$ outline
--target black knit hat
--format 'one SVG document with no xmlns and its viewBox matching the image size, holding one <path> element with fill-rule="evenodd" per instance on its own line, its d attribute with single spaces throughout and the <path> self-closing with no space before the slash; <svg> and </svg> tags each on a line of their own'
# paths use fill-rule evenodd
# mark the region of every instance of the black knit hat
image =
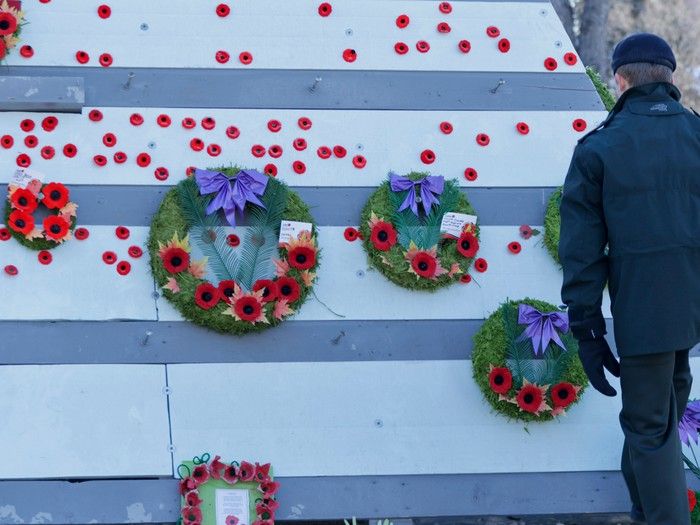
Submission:
<svg viewBox="0 0 700 525">
<path fill-rule="evenodd" d="M 675 71 L 676 67 L 676 60 L 673 51 L 667 42 L 662 38 L 656 35 L 648 33 L 638 33 L 628 36 L 617 44 L 613 52 L 612 65 L 614 74 L 620 66 L 627 64 L 640 62 L 664 65 Z"/>
</svg>

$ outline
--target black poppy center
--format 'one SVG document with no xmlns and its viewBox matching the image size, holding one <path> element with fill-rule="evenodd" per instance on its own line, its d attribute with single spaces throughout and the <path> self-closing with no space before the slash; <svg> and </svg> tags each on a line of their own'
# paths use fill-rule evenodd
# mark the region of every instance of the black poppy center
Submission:
<svg viewBox="0 0 700 525">
<path fill-rule="evenodd" d="M 26 206 L 28 203 L 27 198 L 23 196 L 19 198 L 18 201 L 21 206 Z"/>
<path fill-rule="evenodd" d="M 243 308 L 243 312 L 247 315 L 249 315 L 253 314 L 254 310 L 254 309 L 252 305 L 245 305 Z"/>
<path fill-rule="evenodd" d="M 0 21 L 0 29 L 5 30 L 9 28 L 9 21 L 5 20 L 1 20 L 3 21 Z"/>
<path fill-rule="evenodd" d="M 232 297 L 234 294 L 234 288 L 232 287 L 227 287 L 223 289 L 223 295 L 225 295 L 227 297 Z"/>
<path fill-rule="evenodd" d="M 561 399 L 563 400 L 568 398 L 569 397 L 569 393 L 568 390 L 564 389 L 559 389 L 557 393 L 557 396 Z"/>
<path fill-rule="evenodd" d="M 19 219 L 15 221 L 15 224 L 20 228 L 24 228 L 26 224 L 24 220 L 23 219 Z"/>
<path fill-rule="evenodd" d="M 377 236 L 380 241 L 385 242 L 388 240 L 388 233 L 385 231 L 383 230 L 379 232 Z"/>
<path fill-rule="evenodd" d="M 465 250 L 469 250 L 471 246 L 471 242 L 470 241 L 465 239 L 466 240 L 462 240 L 461 245 L 462 249 Z"/>
<path fill-rule="evenodd" d="M 61 229 L 59 225 L 55 224 L 50 227 L 50 229 L 51 233 L 56 234 L 60 233 Z"/>
<path fill-rule="evenodd" d="M 501 375 L 496 375 L 494 379 L 494 383 L 497 385 L 502 385 L 504 382 L 504 377 Z"/>
<path fill-rule="evenodd" d="M 428 269 L 428 263 L 424 261 L 422 261 L 418 263 L 418 268 L 422 271 L 427 271 Z"/>
<path fill-rule="evenodd" d="M 264 287 L 263 290 L 263 297 L 268 297 L 270 294 L 270 289 L 268 287 Z"/>
<path fill-rule="evenodd" d="M 281 293 L 286 296 L 291 294 L 292 290 L 290 285 L 283 285 L 280 289 Z"/>
<path fill-rule="evenodd" d="M 297 263 L 302 264 L 306 262 L 307 261 L 307 257 L 306 254 L 300 253 L 296 255 L 296 259 Z"/>
<path fill-rule="evenodd" d="M 212 300 L 213 298 L 213 297 L 212 293 L 207 291 L 202 294 L 202 299 L 207 302 Z"/>
<path fill-rule="evenodd" d="M 60 199 L 61 195 L 60 191 L 56 190 L 54 190 L 50 192 L 50 197 L 52 200 L 56 200 Z"/>
<path fill-rule="evenodd" d="M 525 394 L 523 398 L 525 403 L 527 404 L 531 404 L 534 400 L 534 396 L 532 394 L 528 393 L 526 394 Z"/>
<path fill-rule="evenodd" d="M 176 267 L 180 266 L 182 264 L 182 260 L 181 257 L 177 256 L 175 256 L 171 258 L 171 264 Z"/>
</svg>

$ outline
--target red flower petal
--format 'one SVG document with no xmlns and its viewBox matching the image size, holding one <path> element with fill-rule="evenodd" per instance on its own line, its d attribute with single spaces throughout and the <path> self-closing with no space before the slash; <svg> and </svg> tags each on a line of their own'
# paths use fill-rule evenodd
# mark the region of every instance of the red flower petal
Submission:
<svg viewBox="0 0 700 525">
<path fill-rule="evenodd" d="M 89 232 L 88 228 L 80 227 L 75 230 L 74 235 L 76 239 L 81 241 L 87 239 L 89 236 Z"/>
<path fill-rule="evenodd" d="M 491 370 L 489 374 L 489 385 L 492 391 L 498 394 L 506 395 L 512 387 L 512 375 L 509 369 L 504 367 L 498 367 Z"/>
<path fill-rule="evenodd" d="M 316 262 L 316 251 L 310 247 L 298 246 L 289 251 L 287 255 L 288 262 L 291 267 L 301 270 L 307 270 L 313 267 Z"/>
<path fill-rule="evenodd" d="M 416 254 L 411 261 L 411 266 L 414 272 L 421 277 L 427 278 L 431 278 L 435 275 L 437 268 L 437 259 L 425 251 L 421 251 Z"/>
<path fill-rule="evenodd" d="M 171 247 L 164 252 L 160 256 L 162 260 L 164 268 L 170 273 L 174 274 L 183 272 L 188 268 L 190 261 L 189 254 L 183 249 L 175 247 Z"/>
<path fill-rule="evenodd" d="M 481 273 L 485 272 L 488 268 L 488 264 L 486 260 L 482 258 L 477 258 L 474 264 L 476 270 Z"/>
<path fill-rule="evenodd" d="M 550 394 L 552 402 L 555 407 L 565 408 L 572 404 L 577 398 L 577 393 L 575 387 L 570 383 L 566 382 L 562 382 L 551 387 Z"/>
<path fill-rule="evenodd" d="M 113 61 L 113 60 L 112 56 L 108 53 L 104 53 L 99 56 L 99 59 L 100 65 L 104 67 L 108 67 L 112 65 Z"/>
<path fill-rule="evenodd" d="M 306 169 L 306 165 L 301 161 L 298 160 L 293 162 L 293 169 L 295 173 L 300 174 L 301 174 L 305 173 Z"/>
<path fill-rule="evenodd" d="M 365 157 L 361 155 L 355 155 L 353 158 L 353 164 L 355 168 L 361 169 L 365 167 L 367 162 Z"/>
<path fill-rule="evenodd" d="M 209 155 L 214 157 L 219 155 L 221 152 L 221 147 L 217 144 L 212 143 L 207 146 L 207 152 Z"/>
<path fill-rule="evenodd" d="M 246 51 L 239 53 L 239 60 L 242 64 L 247 65 L 248 65 L 253 62 L 253 57 L 251 53 L 247 51 Z"/>
<path fill-rule="evenodd" d="M 108 5 L 104 4 L 98 6 L 97 11 L 98 16 L 103 19 L 109 18 L 111 14 L 111 9 Z"/>
<path fill-rule="evenodd" d="M 423 40 L 421 40 L 416 43 L 416 48 L 419 52 L 423 53 L 427 53 L 430 49 L 430 46 L 428 42 Z"/>
<path fill-rule="evenodd" d="M 479 249 L 479 239 L 472 233 L 466 231 L 462 233 L 457 241 L 457 250 L 463 257 L 467 258 L 471 258 L 475 256 Z"/>
<path fill-rule="evenodd" d="M 383 251 L 387 251 L 397 243 L 397 233 L 392 224 L 382 221 L 377 221 L 371 229 L 370 240 L 376 250 Z"/>
<path fill-rule="evenodd" d="M 195 303 L 202 309 L 208 310 L 216 306 L 221 298 L 220 294 L 217 288 L 210 283 L 209 282 L 198 285 L 195 291 Z"/>
<path fill-rule="evenodd" d="M 34 52 L 32 46 L 28 45 L 22 45 L 19 52 L 22 57 L 26 58 L 30 58 L 33 56 Z"/>
<path fill-rule="evenodd" d="M 286 300 L 290 304 L 296 301 L 300 296 L 300 287 L 298 282 L 294 279 L 290 277 L 279 277 L 277 281 L 278 296 Z"/>
<path fill-rule="evenodd" d="M 201 122 L 201 126 L 206 130 L 210 130 L 214 129 L 216 125 L 216 121 L 213 117 L 207 116 L 209 117 L 204 117 Z"/>
<path fill-rule="evenodd" d="M 219 282 L 219 283 L 217 288 L 219 292 L 222 299 L 227 302 L 230 302 L 230 299 L 235 293 L 236 284 L 234 280 L 223 280 Z"/>
<path fill-rule="evenodd" d="M 406 43 L 402 42 L 398 42 L 394 45 L 394 49 L 397 54 L 402 55 L 408 53 L 409 49 L 408 45 Z"/>
<path fill-rule="evenodd" d="M 508 244 L 508 249 L 510 253 L 514 254 L 518 254 L 521 252 L 522 248 L 521 244 L 517 241 L 513 241 Z"/>
<path fill-rule="evenodd" d="M 12 265 L 5 265 L 4 270 L 7 275 L 14 276 L 18 274 L 18 270 L 16 266 Z"/>
<path fill-rule="evenodd" d="M 558 64 L 556 60 L 551 57 L 549 57 L 545 59 L 544 64 L 545 68 L 550 71 L 554 71 L 558 68 Z"/>
<path fill-rule="evenodd" d="M 3 148 L 8 149 L 12 147 L 14 143 L 14 138 L 10 135 L 3 135 L 0 139 L 0 144 Z"/>
<path fill-rule="evenodd" d="M 487 146 L 490 142 L 490 138 L 487 134 L 483 133 L 481 133 L 477 135 L 476 139 L 477 143 L 481 146 Z"/>
<path fill-rule="evenodd" d="M 450 134 L 453 132 L 453 128 L 452 124 L 446 121 L 442 122 L 441 121 L 439 128 L 442 133 L 446 134 Z"/>
<path fill-rule="evenodd" d="M 277 168 L 274 164 L 270 163 L 266 164 L 263 170 L 265 174 L 272 177 L 276 177 L 278 172 Z"/>
<path fill-rule="evenodd" d="M 240 132 L 238 128 L 235 126 L 228 126 L 226 130 L 226 134 L 229 138 L 234 139 L 238 138 L 240 136 Z"/>
<path fill-rule="evenodd" d="M 537 412 L 541 405 L 543 400 L 543 395 L 541 389 L 534 385 L 529 384 L 522 387 L 518 392 L 516 396 L 516 400 L 519 407 L 524 411 L 531 413 L 537 413 Z"/>
<path fill-rule="evenodd" d="M 307 117 L 300 117 L 298 120 L 298 125 L 301 129 L 306 130 L 310 129 L 312 126 L 312 121 Z"/>
<path fill-rule="evenodd" d="M 44 206 L 50 209 L 59 209 L 64 207 L 67 203 L 69 199 L 69 191 L 63 184 L 53 182 L 45 185 L 42 189 Z"/>
<path fill-rule="evenodd" d="M 331 149 L 325 146 L 320 146 L 317 150 L 317 154 L 320 158 L 325 159 L 329 159 L 332 154 L 332 153 Z"/>
<path fill-rule="evenodd" d="M 128 239 L 130 235 L 130 231 L 127 227 L 123 226 L 119 226 L 115 229 L 115 233 L 118 238 L 122 240 Z"/>
<path fill-rule="evenodd" d="M 147 167 L 150 163 L 151 162 L 151 158 L 149 154 L 144 152 L 138 154 L 136 161 L 139 167 Z"/>
<path fill-rule="evenodd" d="M 278 286 L 276 282 L 271 280 L 263 279 L 265 280 L 259 280 L 254 283 L 252 288 L 254 292 L 255 291 L 264 290 L 262 299 L 263 303 L 271 302 L 277 299 L 279 295 Z"/>
</svg>

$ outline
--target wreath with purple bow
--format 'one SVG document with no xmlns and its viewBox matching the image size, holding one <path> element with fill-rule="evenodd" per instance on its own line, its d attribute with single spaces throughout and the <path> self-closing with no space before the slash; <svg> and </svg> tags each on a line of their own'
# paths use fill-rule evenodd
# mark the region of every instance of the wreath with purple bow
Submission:
<svg viewBox="0 0 700 525">
<path fill-rule="evenodd" d="M 547 421 L 562 415 L 579 400 L 588 381 L 578 356 L 578 346 L 569 329 L 568 315 L 552 304 L 537 300 L 525 299 L 521 301 L 507 301 L 487 319 L 475 335 L 472 356 L 473 375 L 487 400 L 495 410 L 510 418 L 528 421 Z"/>
<path fill-rule="evenodd" d="M 442 176 L 432 176 L 426 173 L 412 172 L 405 176 L 389 173 L 388 179 L 370 196 L 362 212 L 360 230 L 370 263 L 391 281 L 405 288 L 430 291 L 458 282 L 470 282 L 469 270 L 479 249 L 479 229 L 476 223 L 475 212 L 455 181 L 446 181 Z M 446 229 L 443 219 L 449 212 L 451 228 Z"/>
<path fill-rule="evenodd" d="M 275 326 L 296 312 L 313 289 L 319 261 L 317 231 L 308 207 L 297 194 L 281 182 L 255 170 L 229 167 L 214 169 L 195 169 L 193 174 L 167 193 L 152 222 L 148 244 L 152 271 L 164 297 L 172 303 L 186 319 L 215 330 L 239 335 Z M 287 236 L 279 237 L 283 221 L 287 227 Z"/>
</svg>

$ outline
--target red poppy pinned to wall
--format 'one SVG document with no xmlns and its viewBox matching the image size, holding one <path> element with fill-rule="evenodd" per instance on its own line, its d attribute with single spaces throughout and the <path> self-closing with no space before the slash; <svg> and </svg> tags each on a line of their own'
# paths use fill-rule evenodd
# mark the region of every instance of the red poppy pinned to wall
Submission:
<svg viewBox="0 0 700 525">
<path fill-rule="evenodd" d="M 271 145 L 268 149 L 268 151 L 269 155 L 273 158 L 280 158 L 283 152 L 283 148 L 279 145 L 274 144 L 276 145 Z"/>
<path fill-rule="evenodd" d="M 226 134 L 228 138 L 233 139 L 237 139 L 240 135 L 240 129 L 235 126 L 228 126 L 226 130 Z"/>
<path fill-rule="evenodd" d="M 444 134 L 451 134 L 453 131 L 453 126 L 450 122 L 444 121 L 440 123 L 439 127 L 440 131 Z"/>
<path fill-rule="evenodd" d="M 34 53 L 34 48 L 30 45 L 24 45 L 20 47 L 20 51 L 19 52 L 21 56 L 25 58 L 29 58 L 33 57 Z"/>
<path fill-rule="evenodd" d="M 476 270 L 481 273 L 485 272 L 488 268 L 488 264 L 486 260 L 482 258 L 477 258 L 474 264 Z"/>
<path fill-rule="evenodd" d="M 227 63 L 230 59 L 230 55 L 227 51 L 223 50 L 218 50 L 215 54 L 215 59 L 218 63 L 223 64 Z"/>
<path fill-rule="evenodd" d="M 231 11 L 230 7 L 226 4 L 225 3 L 221 3 L 217 5 L 216 9 L 216 13 L 218 16 L 223 18 L 228 16 L 229 15 Z"/>
<path fill-rule="evenodd" d="M 40 264 L 44 265 L 48 265 L 52 263 L 53 258 L 51 253 L 47 250 L 43 250 L 38 253 L 37 257 Z"/>
<path fill-rule="evenodd" d="M 521 244 L 517 241 L 513 241 L 508 244 L 508 251 L 513 254 L 518 254 L 521 252 L 522 248 Z"/>
<path fill-rule="evenodd" d="M 343 51 L 342 55 L 343 59 L 344 60 L 349 63 L 355 62 L 357 58 L 357 54 L 355 50 L 350 48 L 348 48 Z"/>
<path fill-rule="evenodd" d="M 477 144 L 483 147 L 488 146 L 490 143 L 490 138 L 488 134 L 484 133 L 481 133 L 476 136 L 476 140 Z"/>
<path fill-rule="evenodd" d="M 98 5 L 97 12 L 98 16 L 103 19 L 108 19 L 111 15 L 111 9 L 109 5 L 103 4 L 99 6 Z"/>
<path fill-rule="evenodd" d="M 344 237 L 347 241 L 352 242 L 356 241 L 359 237 L 359 233 L 357 229 L 353 227 L 347 227 L 344 231 Z"/>
<path fill-rule="evenodd" d="M 103 144 L 107 147 L 112 147 L 116 145 L 117 141 L 116 135 L 110 132 L 104 134 L 102 140 Z"/>
<path fill-rule="evenodd" d="M 572 52 L 567 52 L 564 56 L 564 61 L 567 65 L 572 66 L 576 65 L 578 61 L 578 58 L 576 54 Z"/>
<path fill-rule="evenodd" d="M 144 120 L 143 116 L 138 113 L 134 113 L 130 115 L 130 123 L 135 126 L 139 126 L 143 124 Z"/>
<path fill-rule="evenodd" d="M 317 150 L 317 155 L 322 159 L 326 159 L 330 158 L 332 154 L 332 150 L 329 147 L 325 146 L 320 146 Z"/>
<path fill-rule="evenodd" d="M 281 122 L 278 120 L 272 119 L 268 121 L 267 126 L 268 130 L 275 133 L 280 131 L 282 127 Z"/>
<path fill-rule="evenodd" d="M 463 274 L 460 278 L 460 282 L 463 284 L 468 284 L 472 282 L 472 278 L 471 275 L 467 274 Z"/>
<path fill-rule="evenodd" d="M 242 64 L 247 65 L 251 64 L 253 60 L 253 56 L 250 52 L 246 51 L 239 53 L 239 60 Z"/>
<path fill-rule="evenodd" d="M 267 163 L 269 164 L 266 164 L 263 170 L 265 174 L 272 177 L 276 177 L 278 173 L 278 171 L 276 165 L 271 163 Z"/>
<path fill-rule="evenodd" d="M 428 42 L 423 40 L 421 40 L 416 43 L 416 48 L 419 52 L 423 53 L 427 53 L 430 49 L 430 46 Z"/>
<path fill-rule="evenodd" d="M 306 117 L 300 117 L 297 122 L 299 127 L 304 130 L 309 130 L 312 126 L 312 122 L 310 118 Z"/>
<path fill-rule="evenodd" d="M 210 156 L 215 157 L 221 154 L 221 148 L 218 144 L 212 143 L 207 146 L 207 152 Z"/>
<path fill-rule="evenodd" d="M 259 144 L 257 144 L 252 146 L 251 151 L 252 155 L 257 158 L 259 158 L 263 157 L 266 153 L 266 148 Z"/>
<path fill-rule="evenodd" d="M 7 275 L 11 276 L 15 276 L 19 274 L 17 267 L 14 265 L 7 265 L 4 267 L 4 271 Z"/>
<path fill-rule="evenodd" d="M 81 64 L 85 64 L 89 62 L 90 58 L 89 54 L 86 51 L 82 50 L 78 50 L 75 54 L 76 61 Z"/>
<path fill-rule="evenodd" d="M 42 157 L 43 158 L 47 160 L 48 160 L 54 157 L 55 153 L 55 149 L 51 146 L 50 145 L 46 145 L 41 148 L 40 153 Z"/>
<path fill-rule="evenodd" d="M 397 27 L 400 28 L 404 28 L 408 26 L 410 22 L 410 19 L 408 15 L 404 14 L 402 14 L 397 17 L 395 22 Z"/>
<path fill-rule="evenodd" d="M 440 22 L 437 26 L 437 30 L 438 32 L 443 34 L 450 33 L 451 29 L 450 25 L 446 22 Z"/>
<path fill-rule="evenodd" d="M 436 156 L 434 152 L 430 149 L 426 149 L 421 152 L 420 157 L 421 161 L 425 164 L 431 164 L 436 160 Z"/>
<path fill-rule="evenodd" d="M 31 157 L 24 153 L 20 153 L 16 158 L 16 162 L 17 166 L 24 168 L 29 167 L 31 164 Z"/>
<path fill-rule="evenodd" d="M 586 130 L 587 126 L 587 124 L 586 120 L 579 118 L 573 121 L 572 125 L 574 130 L 578 132 L 582 132 Z"/>
<path fill-rule="evenodd" d="M 171 125 L 172 121 L 170 116 L 166 114 L 159 114 L 156 119 L 157 124 L 161 127 L 168 127 Z"/>
<path fill-rule="evenodd" d="M 306 166 L 304 162 L 297 160 L 298 161 L 294 161 L 292 166 L 295 173 L 299 174 L 303 174 L 306 170 Z"/>
<path fill-rule="evenodd" d="M 93 156 L 93 161 L 96 165 L 101 167 L 106 165 L 107 164 L 107 160 L 106 156 L 99 154 Z"/>
<path fill-rule="evenodd" d="M 1 229 L 0 227 L 0 241 L 8 241 L 11 237 L 11 235 L 9 231 L 6 227 L 2 227 Z"/>
<path fill-rule="evenodd" d="M 498 44 L 498 48 L 501 53 L 508 53 L 511 48 L 511 44 L 508 38 L 503 38 L 499 40 Z"/>
<path fill-rule="evenodd" d="M 102 67 L 108 67 L 112 65 L 113 63 L 113 57 L 108 53 L 104 53 L 99 56 L 99 62 Z"/>
<path fill-rule="evenodd" d="M 123 226 L 119 226 L 115 228 L 115 234 L 118 239 L 123 240 L 128 239 L 130 235 L 130 231 L 127 227 Z"/>
<path fill-rule="evenodd" d="M 333 154 L 338 158 L 343 158 L 346 156 L 347 152 L 346 148 L 340 145 L 335 145 L 333 148 Z"/>
<path fill-rule="evenodd" d="M 0 144 L 3 148 L 8 149 L 12 147 L 14 143 L 14 141 L 13 136 L 5 134 L 7 135 L 3 135 L 0 139 Z"/>
<path fill-rule="evenodd" d="M 501 33 L 499 28 L 495 26 L 488 26 L 486 30 L 486 34 L 491 38 L 495 38 L 499 37 Z"/>
<path fill-rule="evenodd" d="M 93 109 L 89 111 L 88 116 L 89 120 L 96 122 L 100 121 L 103 119 L 103 115 L 101 111 L 98 109 Z"/>
<path fill-rule="evenodd" d="M 477 179 L 478 175 L 477 170 L 471 167 L 469 167 L 464 170 L 464 176 L 466 180 L 470 181 L 474 181 Z"/>
<path fill-rule="evenodd" d="M 524 122 L 520 122 L 516 124 L 516 128 L 518 132 L 522 135 L 526 135 L 530 133 L 530 128 L 528 124 Z"/>
<path fill-rule="evenodd" d="M 130 273 L 131 269 L 131 264 L 127 261 L 119 261 L 119 262 L 116 267 L 117 273 L 122 276 L 128 275 Z"/>
<path fill-rule="evenodd" d="M 154 171 L 154 176 L 157 180 L 162 181 L 167 180 L 169 176 L 169 171 L 167 168 L 160 166 L 161 167 L 157 167 Z"/>
<path fill-rule="evenodd" d="M 318 10 L 318 14 L 323 17 L 328 17 L 332 12 L 332 6 L 329 2 L 324 2 L 319 5 Z"/>
<path fill-rule="evenodd" d="M 148 153 L 142 152 L 143 153 L 139 153 L 136 159 L 137 165 L 141 167 L 146 167 L 150 165 L 151 159 L 150 155 Z"/>
<path fill-rule="evenodd" d="M 23 119 L 20 123 L 20 129 L 25 132 L 30 132 L 34 129 L 35 125 L 34 121 L 31 119 Z"/>
<path fill-rule="evenodd" d="M 204 142 L 199 138 L 195 137 L 190 140 L 190 148 L 194 151 L 202 151 L 204 148 Z"/>
<path fill-rule="evenodd" d="M 27 135 L 24 139 L 25 146 L 29 148 L 33 148 L 37 146 L 38 144 L 38 138 L 34 135 Z"/>
<path fill-rule="evenodd" d="M 74 235 L 76 239 L 80 241 L 85 240 L 89 237 L 89 230 L 84 227 L 80 227 L 75 230 Z"/>
<path fill-rule="evenodd" d="M 366 166 L 367 162 L 366 158 L 364 156 L 360 155 L 355 155 L 352 160 L 354 168 L 362 169 Z"/>
<path fill-rule="evenodd" d="M 306 149 L 307 147 L 307 141 L 302 138 L 298 138 L 293 141 L 293 145 L 294 149 L 298 151 L 302 151 Z"/>
<path fill-rule="evenodd" d="M 408 45 L 406 43 L 402 42 L 398 42 L 394 45 L 394 49 L 396 53 L 400 55 L 404 55 L 408 53 L 409 49 Z"/>
<path fill-rule="evenodd" d="M 204 117 L 201 122 L 202 128 L 206 129 L 208 132 L 216 127 L 216 120 L 212 117 Z"/>
<path fill-rule="evenodd" d="M 114 162 L 118 164 L 121 164 L 126 162 L 127 158 L 126 152 L 118 151 L 114 153 L 113 158 Z"/>
<path fill-rule="evenodd" d="M 54 116 L 46 116 L 42 121 L 42 129 L 47 132 L 52 132 L 57 127 L 58 123 L 58 118 Z"/>
<path fill-rule="evenodd" d="M 186 117 L 182 119 L 181 124 L 184 129 L 192 129 L 197 126 L 196 125 L 196 121 L 192 118 L 190 117 Z"/>
<path fill-rule="evenodd" d="M 544 66 L 547 70 L 552 71 L 556 70 L 558 68 L 558 64 L 556 60 L 552 57 L 547 57 L 544 62 Z"/>
<path fill-rule="evenodd" d="M 464 39 L 459 41 L 458 45 L 458 49 L 463 53 L 469 53 L 471 50 L 471 43 L 467 40 Z"/>
<path fill-rule="evenodd" d="M 440 2 L 439 7 L 438 5 L 440 13 L 448 14 L 452 12 L 452 5 L 448 2 Z"/>
</svg>

